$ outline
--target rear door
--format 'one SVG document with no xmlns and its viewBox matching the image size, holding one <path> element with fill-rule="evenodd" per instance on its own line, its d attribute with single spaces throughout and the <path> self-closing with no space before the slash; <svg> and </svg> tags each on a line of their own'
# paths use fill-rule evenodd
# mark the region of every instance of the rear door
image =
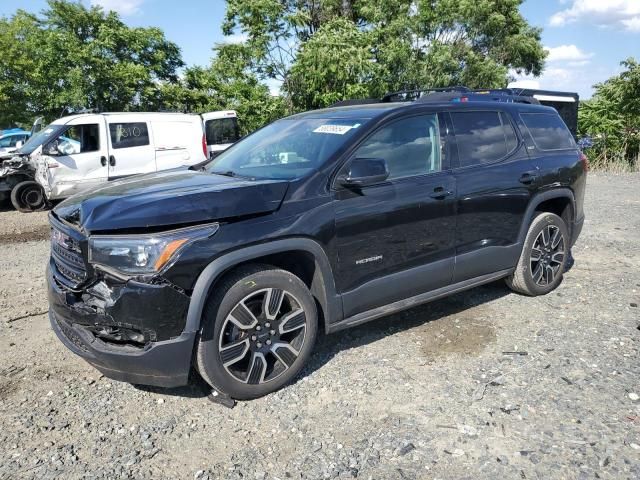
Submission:
<svg viewBox="0 0 640 480">
<path fill-rule="evenodd" d="M 202 114 L 204 125 L 207 145 L 209 156 L 215 156 L 225 150 L 240 138 L 236 111 L 220 111 Z"/>
<path fill-rule="evenodd" d="M 109 165 L 108 178 L 112 180 L 132 175 L 156 172 L 155 150 L 152 142 L 149 122 L 145 116 L 140 115 L 106 116 L 109 144 L 109 156 L 108 161 Z"/>
<path fill-rule="evenodd" d="M 345 317 L 445 286 L 451 283 L 454 263 L 455 212 L 454 207 L 455 181 L 448 168 L 448 156 L 442 142 L 446 137 L 446 125 L 441 114 L 426 113 L 396 120 L 378 129 L 355 151 L 351 158 L 381 158 L 386 160 L 390 173 L 388 180 L 379 184 L 360 188 L 336 187 L 335 196 L 336 236 L 338 256 L 338 289 L 343 295 L 343 305 Z"/>
<path fill-rule="evenodd" d="M 457 223 L 455 240 L 456 260 L 454 283 L 511 268 L 516 264 L 520 254 L 518 235 L 529 201 L 536 188 L 537 172 L 527 153 L 523 140 L 518 133 L 511 115 L 505 112 L 486 110 L 457 110 L 450 113 L 458 150 L 454 171 L 457 187 Z"/>
</svg>

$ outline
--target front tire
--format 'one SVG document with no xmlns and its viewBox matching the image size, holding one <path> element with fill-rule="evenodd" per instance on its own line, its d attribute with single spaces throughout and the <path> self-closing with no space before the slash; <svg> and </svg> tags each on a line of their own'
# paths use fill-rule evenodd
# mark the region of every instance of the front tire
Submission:
<svg viewBox="0 0 640 480">
<path fill-rule="evenodd" d="M 516 292 L 531 296 L 544 295 L 554 290 L 560 283 L 570 257 L 569 244 L 569 233 L 565 222 L 558 216 L 552 213 L 545 212 L 537 215 L 532 222 L 526 237 L 521 255 L 516 268 L 512 275 L 506 279 L 507 285 Z"/>
<path fill-rule="evenodd" d="M 11 192 L 11 202 L 15 209 L 21 212 L 25 213 L 37 211 L 44 209 L 47 203 L 43 188 L 40 184 L 35 181 L 25 181 L 16 185 Z"/>
<path fill-rule="evenodd" d="M 315 302 L 308 288 L 299 278 L 287 271 L 265 266 L 256 265 L 241 268 L 227 276 L 216 288 L 204 309 L 202 330 L 198 342 L 196 360 L 198 371 L 205 381 L 219 391 L 239 400 L 252 399 L 274 392 L 295 378 L 311 355 L 316 339 L 318 318 Z"/>
</svg>

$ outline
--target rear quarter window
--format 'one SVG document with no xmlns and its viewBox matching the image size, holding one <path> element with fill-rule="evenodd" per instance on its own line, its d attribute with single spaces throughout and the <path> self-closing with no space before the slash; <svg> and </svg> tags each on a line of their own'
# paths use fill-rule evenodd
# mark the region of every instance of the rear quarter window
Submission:
<svg viewBox="0 0 640 480">
<path fill-rule="evenodd" d="M 537 148 L 541 150 L 552 150 L 571 149 L 576 148 L 574 140 L 568 128 L 558 114 L 552 113 L 521 113 L 520 115 L 532 138 Z"/>
</svg>

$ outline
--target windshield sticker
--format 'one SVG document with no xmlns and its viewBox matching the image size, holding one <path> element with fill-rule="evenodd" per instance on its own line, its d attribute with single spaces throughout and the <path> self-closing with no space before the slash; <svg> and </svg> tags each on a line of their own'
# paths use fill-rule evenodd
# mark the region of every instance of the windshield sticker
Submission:
<svg viewBox="0 0 640 480">
<path fill-rule="evenodd" d="M 325 124 L 312 131 L 315 133 L 321 133 L 332 134 L 343 135 L 352 129 L 356 128 L 360 125 L 358 124 L 352 126 L 348 125 L 337 125 Z"/>
</svg>

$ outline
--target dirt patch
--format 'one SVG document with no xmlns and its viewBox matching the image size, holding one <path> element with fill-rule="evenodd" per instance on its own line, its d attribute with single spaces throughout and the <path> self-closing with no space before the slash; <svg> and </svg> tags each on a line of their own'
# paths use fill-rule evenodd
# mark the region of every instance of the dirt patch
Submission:
<svg viewBox="0 0 640 480">
<path fill-rule="evenodd" d="M 37 241 L 48 240 L 51 234 L 49 225 L 40 225 L 36 229 L 22 232 L 20 231 L 13 232 L 0 235 L 0 245 L 6 244 L 27 242 L 32 241 Z"/>
<path fill-rule="evenodd" d="M 0 377 L 0 400 L 4 400 L 9 398 L 11 396 L 18 390 L 19 386 L 19 381 L 15 379 L 8 379 Z"/>
<path fill-rule="evenodd" d="M 430 358 L 434 358 L 451 354 L 478 355 L 489 345 L 495 343 L 497 338 L 495 326 L 487 320 L 479 319 L 473 315 L 473 309 L 465 314 L 428 323 L 420 328 L 421 350 L 424 355 Z"/>
</svg>

